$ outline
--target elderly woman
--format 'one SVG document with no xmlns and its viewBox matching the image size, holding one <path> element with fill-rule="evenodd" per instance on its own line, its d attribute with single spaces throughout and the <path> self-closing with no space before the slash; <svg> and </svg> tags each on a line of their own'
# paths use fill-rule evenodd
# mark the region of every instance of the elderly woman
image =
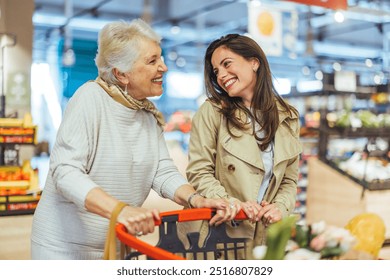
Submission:
<svg viewBox="0 0 390 280">
<path fill-rule="evenodd" d="M 86 83 L 79 88 L 69 102 L 51 154 L 50 168 L 44 191 L 34 216 L 31 240 L 32 244 L 32 259 L 102 259 L 109 220 L 117 205 L 127 203 L 120 212 L 116 221 L 125 225 L 129 233 L 134 234 L 154 232 L 154 219 L 159 219 L 159 213 L 157 209 L 148 210 L 141 207 L 152 188 L 161 196 L 170 199 L 181 205 L 189 205 L 193 207 L 210 207 L 219 209 L 221 220 L 228 218 L 225 202 L 220 199 L 207 199 L 197 194 L 178 171 L 168 153 L 162 130 L 163 120 L 162 115 L 147 98 L 162 95 L 163 74 L 168 70 L 161 57 L 160 38 L 144 21 L 137 19 L 130 23 L 122 22 L 115 22 L 108 24 L 100 31 L 98 52 L 95 60 L 99 73 L 98 79 Z"/>
</svg>

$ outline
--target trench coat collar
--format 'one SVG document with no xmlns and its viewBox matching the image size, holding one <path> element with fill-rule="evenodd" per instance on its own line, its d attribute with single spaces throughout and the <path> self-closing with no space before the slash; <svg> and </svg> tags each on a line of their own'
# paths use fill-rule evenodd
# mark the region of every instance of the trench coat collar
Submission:
<svg viewBox="0 0 390 280">
<path fill-rule="evenodd" d="M 233 137 L 228 133 L 227 128 L 222 131 L 221 139 L 223 148 L 232 155 L 257 168 L 264 170 L 264 165 L 260 155 L 260 150 L 250 128 L 248 131 L 242 131 L 234 127 L 231 127 L 231 132 L 237 137 Z M 278 102 L 279 116 L 279 126 L 275 134 L 274 157 L 274 167 L 284 160 L 296 157 L 301 152 L 299 140 L 294 134 L 289 124 L 290 120 L 296 119 L 299 117 L 294 115 L 292 117 L 283 111 Z M 237 112 L 239 118 L 245 120 L 245 114 L 242 112 Z"/>
</svg>

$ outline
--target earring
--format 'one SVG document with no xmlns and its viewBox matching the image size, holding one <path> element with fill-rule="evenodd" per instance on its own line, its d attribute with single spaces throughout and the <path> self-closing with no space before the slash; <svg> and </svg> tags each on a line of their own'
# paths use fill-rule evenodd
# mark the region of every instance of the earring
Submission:
<svg viewBox="0 0 390 280">
<path fill-rule="evenodd" d="M 127 85 L 126 83 L 124 92 L 127 94 L 128 94 L 127 89 Z"/>
</svg>

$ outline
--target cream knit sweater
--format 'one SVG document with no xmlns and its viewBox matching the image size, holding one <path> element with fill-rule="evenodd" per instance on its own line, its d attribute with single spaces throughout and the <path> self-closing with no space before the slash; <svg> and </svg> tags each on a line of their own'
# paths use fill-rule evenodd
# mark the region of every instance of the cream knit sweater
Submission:
<svg viewBox="0 0 390 280">
<path fill-rule="evenodd" d="M 177 188 L 188 182 L 178 171 L 168 153 L 162 130 L 151 113 L 129 109 L 113 100 L 96 82 L 88 82 L 80 87 L 68 103 L 51 155 L 49 172 L 42 196 L 34 215 L 32 234 L 32 258 L 41 259 L 101 259 L 109 220 L 86 211 L 84 204 L 87 193 L 93 188 L 99 186 L 112 196 L 133 206 L 142 206 L 152 187 L 160 196 L 172 199 Z"/>
</svg>

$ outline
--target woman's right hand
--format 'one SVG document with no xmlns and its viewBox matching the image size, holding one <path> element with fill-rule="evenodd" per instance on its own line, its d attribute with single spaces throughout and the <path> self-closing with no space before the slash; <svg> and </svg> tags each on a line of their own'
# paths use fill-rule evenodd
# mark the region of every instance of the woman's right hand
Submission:
<svg viewBox="0 0 390 280">
<path fill-rule="evenodd" d="M 254 223 L 258 221 L 262 218 L 260 214 L 261 212 L 262 206 L 255 201 L 247 201 L 245 202 L 241 202 L 241 209 L 244 211 L 248 218 L 248 220 Z"/>
<path fill-rule="evenodd" d="M 125 206 L 122 210 L 118 216 L 117 222 L 118 222 L 124 225 L 129 233 L 133 235 L 137 235 L 138 236 L 147 234 L 153 232 L 155 227 L 155 220 L 160 220 L 159 211 L 156 209 L 152 209 L 152 210 L 140 207 Z"/>
</svg>

